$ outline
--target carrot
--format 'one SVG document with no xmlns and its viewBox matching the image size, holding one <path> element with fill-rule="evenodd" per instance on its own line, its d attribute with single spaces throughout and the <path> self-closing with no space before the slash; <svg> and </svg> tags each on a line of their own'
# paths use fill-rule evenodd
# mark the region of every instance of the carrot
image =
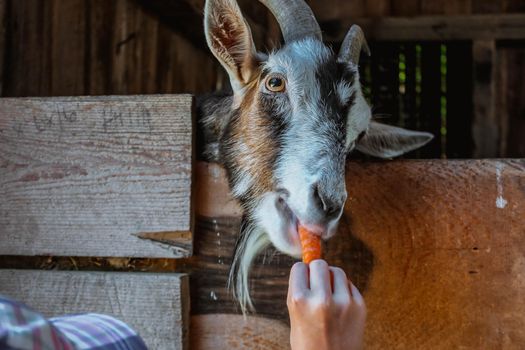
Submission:
<svg viewBox="0 0 525 350">
<path fill-rule="evenodd" d="M 314 260 L 321 258 L 321 237 L 310 232 L 303 226 L 299 225 L 298 229 L 302 250 L 302 254 L 303 262 L 307 264 Z"/>
</svg>

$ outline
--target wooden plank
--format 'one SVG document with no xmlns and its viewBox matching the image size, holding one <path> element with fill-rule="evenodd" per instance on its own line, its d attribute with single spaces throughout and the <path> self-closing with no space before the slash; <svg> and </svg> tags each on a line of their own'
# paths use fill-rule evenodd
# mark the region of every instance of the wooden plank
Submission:
<svg viewBox="0 0 525 350">
<path fill-rule="evenodd" d="M 385 17 L 390 15 L 391 11 L 391 7 L 390 0 L 367 0 L 365 4 L 366 16 L 369 17 Z"/>
<path fill-rule="evenodd" d="M 444 9 L 444 13 L 448 15 L 466 15 L 471 13 L 472 3 L 474 1 L 478 1 L 476 0 L 457 0 L 453 1 L 449 1 L 445 3 Z"/>
<path fill-rule="evenodd" d="M 363 0 L 348 1 L 342 0 L 327 0 L 325 1 L 308 1 L 308 4 L 312 10 L 317 20 L 321 22 L 328 21 L 338 20 L 342 13 L 348 14 L 352 14 L 354 18 L 357 17 L 361 17 L 365 16 L 365 1 Z M 348 30 L 349 26 L 345 29 Z"/>
<path fill-rule="evenodd" d="M 52 63 L 51 86 L 51 96 L 69 96 L 82 95 L 86 94 L 86 86 L 85 81 L 86 69 L 86 32 L 87 28 L 86 23 L 86 0 L 74 0 L 68 1 L 54 0 L 50 2 L 52 7 L 52 15 L 50 19 L 44 19 L 52 22 L 52 36 L 51 57 Z"/>
<path fill-rule="evenodd" d="M 138 40 L 137 44 L 141 51 L 141 61 L 136 64 L 135 69 L 141 72 L 140 77 L 140 88 L 136 90 L 139 93 L 151 94 L 161 92 L 155 84 L 156 83 L 157 69 L 159 65 L 157 57 L 159 50 L 164 48 L 158 48 L 158 39 L 159 23 L 158 19 L 147 14 L 142 9 L 139 13 L 139 22 Z"/>
<path fill-rule="evenodd" d="M 0 104 L 0 233 L 2 239 L 0 254 L 90 256 L 178 257 L 191 255 L 192 217 L 190 207 L 192 168 L 192 117 L 193 99 L 190 95 L 169 96 L 155 96 L 1 99 Z M 140 239 L 134 234 L 157 232 L 161 238 L 157 243 Z M 176 247 L 162 243 L 165 239 L 178 241 Z"/>
<path fill-rule="evenodd" d="M 427 160 L 365 163 L 351 162 L 347 169 L 347 187 L 349 195 L 337 235 L 325 245 L 324 252 L 328 263 L 342 267 L 364 294 L 367 303 L 369 319 L 365 337 L 367 349 L 386 349 L 519 348 L 525 341 L 525 297 L 525 215 L 525 160 L 477 160 L 461 161 Z M 205 213 L 213 217 L 198 217 L 196 231 L 195 256 L 178 262 L 178 269 L 192 273 L 192 314 L 238 313 L 225 286 L 232 252 L 240 226 L 235 207 L 229 218 L 222 207 L 231 202 L 231 197 L 216 198 L 216 213 L 209 207 Z M 288 317 L 285 302 L 289 270 L 294 260 L 270 250 L 258 259 L 252 271 L 252 292 L 258 315 L 286 322 Z M 198 166 L 197 171 L 208 171 L 215 182 L 214 190 L 222 192 L 228 187 L 222 168 Z"/>
<path fill-rule="evenodd" d="M 7 7 L 7 0 L 0 0 L 0 97 L 3 93 L 4 77 L 4 67 L 6 43 Z"/>
<path fill-rule="evenodd" d="M 180 274 L 95 272 L 26 270 L 0 270 L 0 294 L 9 296 L 23 302 L 48 317 L 79 313 L 100 313 L 113 316 L 125 322 L 138 332 L 150 349 L 188 349 L 189 337 L 189 280 L 187 275 Z"/>
<path fill-rule="evenodd" d="M 496 109 L 497 99 L 497 79 L 496 70 L 497 64 L 496 47 L 494 41 L 474 41 L 472 47 L 474 66 L 474 79 L 473 100 L 474 114 L 472 126 L 472 132 L 474 144 L 473 156 L 476 158 L 489 157 L 496 157 L 500 156 L 499 139 L 501 133 L 499 120 L 500 114 Z"/>
<path fill-rule="evenodd" d="M 471 0 L 455 0 L 451 1 L 441 0 L 420 0 L 420 14 L 425 15 L 461 15 L 470 14 L 471 10 Z"/>
<path fill-rule="evenodd" d="M 338 26 L 339 30 L 333 30 L 324 35 L 326 40 L 333 42 L 338 42 L 342 41 L 350 25 L 356 23 L 362 27 L 368 40 L 390 40 L 394 41 L 411 40 L 436 40 L 440 41 L 451 40 L 508 39 L 525 39 L 525 14 L 476 15 L 453 15 L 406 17 L 362 18 L 352 18 L 349 14 L 341 13 L 339 18 L 340 22 Z"/>
<path fill-rule="evenodd" d="M 97 0 L 91 0 L 87 2 L 89 19 L 89 28 L 88 32 L 89 39 L 87 45 L 89 49 L 88 70 L 86 73 L 89 87 L 87 92 L 91 95 L 107 95 L 113 93 L 112 84 L 112 58 L 115 51 L 112 44 L 113 36 L 109 33 L 113 33 L 115 6 L 115 1 Z"/>
<path fill-rule="evenodd" d="M 525 68 L 523 64 L 525 60 L 525 44 L 512 45 L 506 42 L 504 46 L 498 48 L 498 54 L 501 59 L 497 67 L 499 77 L 499 88 L 498 92 L 500 101 L 498 110 L 498 114 L 501 116 L 500 120 L 505 123 L 502 127 L 502 136 L 500 140 L 501 153 L 506 156 L 513 157 L 525 157 L 525 95 L 525 84 L 523 78 L 525 75 Z"/>
<path fill-rule="evenodd" d="M 115 0 L 114 23 L 112 37 L 112 82 L 111 84 L 113 93 L 126 95 L 132 93 L 134 78 L 140 76 L 139 72 L 134 71 L 134 67 L 129 65 L 129 61 L 139 54 L 135 51 L 137 35 L 136 30 L 136 21 L 137 7 L 134 2 L 126 0 Z"/>
<path fill-rule="evenodd" d="M 414 16 L 420 14 L 421 11 L 420 6 L 420 0 L 392 0 L 391 6 L 392 8 L 392 16 Z"/>
<path fill-rule="evenodd" d="M 474 0 L 476 1 L 472 1 L 472 13 L 478 13 L 482 14 L 493 13 L 501 13 L 503 9 L 503 1 L 505 0 Z"/>
<path fill-rule="evenodd" d="M 241 315 L 223 314 L 211 314 L 209 315 L 197 315 L 191 317 L 191 349 L 196 350 L 241 350 L 245 349 L 258 350 L 279 350 L 290 349 L 290 331 L 288 326 L 281 321 L 251 316 L 245 318 Z"/>
<path fill-rule="evenodd" d="M 420 10 L 422 15 L 431 15 L 444 14 L 446 3 L 452 3 L 455 1 L 437 0 L 420 0 Z"/>
<path fill-rule="evenodd" d="M 9 1 L 8 14 L 5 63 L 4 74 L 5 83 L 3 89 L 3 96 L 48 96 L 51 92 L 51 59 L 50 55 L 51 39 L 51 2 L 34 0 L 25 1 Z"/>
</svg>

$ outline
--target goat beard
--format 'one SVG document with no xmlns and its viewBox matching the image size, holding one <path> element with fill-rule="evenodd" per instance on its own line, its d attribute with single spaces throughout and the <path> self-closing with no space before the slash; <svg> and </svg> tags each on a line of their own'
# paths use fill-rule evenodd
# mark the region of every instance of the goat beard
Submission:
<svg viewBox="0 0 525 350">
<path fill-rule="evenodd" d="M 240 233 L 236 243 L 232 264 L 230 270 L 228 282 L 228 287 L 231 291 L 235 299 L 239 302 L 241 310 L 244 315 L 255 310 L 250 294 L 249 273 L 252 265 L 256 257 L 267 247 L 272 243 L 264 230 L 250 219 L 244 216 L 242 222 Z"/>
</svg>

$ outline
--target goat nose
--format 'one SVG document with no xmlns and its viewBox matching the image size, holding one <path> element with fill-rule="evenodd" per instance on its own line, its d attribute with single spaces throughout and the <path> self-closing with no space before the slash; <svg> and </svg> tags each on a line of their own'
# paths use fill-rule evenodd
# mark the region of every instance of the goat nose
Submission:
<svg viewBox="0 0 525 350">
<path fill-rule="evenodd" d="M 346 194 L 343 196 L 337 196 L 339 195 L 332 196 L 328 195 L 325 191 L 323 191 L 319 184 L 315 184 L 313 193 L 314 199 L 317 203 L 318 207 L 323 211 L 324 215 L 331 218 L 337 216 L 341 210 L 346 200 Z"/>
</svg>

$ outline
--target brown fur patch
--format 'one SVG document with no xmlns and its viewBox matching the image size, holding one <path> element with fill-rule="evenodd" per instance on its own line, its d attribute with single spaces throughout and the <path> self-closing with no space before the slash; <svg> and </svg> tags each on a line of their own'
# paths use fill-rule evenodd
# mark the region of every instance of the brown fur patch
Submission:
<svg viewBox="0 0 525 350">
<path fill-rule="evenodd" d="M 259 88 L 258 79 L 255 79 L 246 89 L 246 93 L 239 107 L 240 114 L 239 121 L 234 128 L 234 132 L 235 136 L 240 143 L 244 143 L 245 147 L 238 145 L 238 167 L 248 173 L 254 180 L 253 194 L 257 196 L 273 190 L 274 185 L 273 172 L 273 164 L 277 156 L 278 149 L 272 140 L 271 133 L 271 124 L 268 116 L 263 114 L 258 101 Z"/>
</svg>

